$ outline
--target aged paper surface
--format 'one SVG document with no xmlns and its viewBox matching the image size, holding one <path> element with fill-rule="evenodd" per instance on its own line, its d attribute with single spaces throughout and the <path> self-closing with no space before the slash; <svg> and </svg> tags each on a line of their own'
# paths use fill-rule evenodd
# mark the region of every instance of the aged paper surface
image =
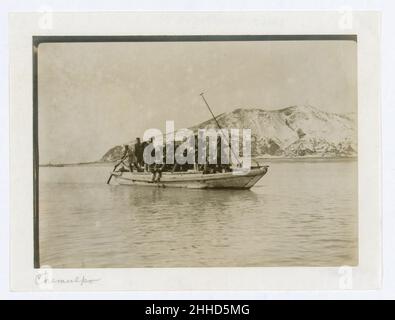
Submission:
<svg viewBox="0 0 395 320">
<path fill-rule="evenodd" d="M 189 13 L 17 14 L 11 15 L 11 139 L 12 199 L 12 289 L 17 290 L 177 290 L 350 289 L 377 288 L 380 283 L 379 94 L 378 67 L 379 41 L 377 13 L 352 12 L 349 16 L 335 12 L 263 12 L 259 13 Z M 145 129 L 154 128 L 164 131 L 166 120 L 173 120 L 176 128 L 246 128 L 252 131 L 251 155 L 259 168 L 245 176 L 231 177 L 231 167 L 201 167 L 201 173 L 191 173 L 199 166 L 158 172 L 140 165 L 131 155 L 108 180 L 109 175 L 129 146 L 135 150 L 135 137 L 142 137 Z M 124 186 L 125 180 L 138 185 Z M 184 182 L 189 173 L 193 178 Z"/>
</svg>

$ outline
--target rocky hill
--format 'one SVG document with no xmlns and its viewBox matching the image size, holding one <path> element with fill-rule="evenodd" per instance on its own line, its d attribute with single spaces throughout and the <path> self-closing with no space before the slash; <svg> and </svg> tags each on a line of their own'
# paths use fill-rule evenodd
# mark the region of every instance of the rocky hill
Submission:
<svg viewBox="0 0 395 320">
<path fill-rule="evenodd" d="M 355 157 L 357 153 L 357 130 L 356 115 L 352 113 L 348 114 L 342 114 L 328 113 L 311 106 L 292 106 L 278 110 L 248 109 L 237 109 L 231 112 L 222 114 L 216 117 L 222 128 L 250 128 L 252 133 L 252 155 L 258 157 L 282 157 L 286 158 L 299 157 Z M 122 146 L 115 146 L 103 156 L 102 161 L 113 161 L 120 158 L 122 150 Z M 189 129 L 196 130 L 200 128 L 217 128 L 216 122 L 212 119 L 195 126 Z"/>
</svg>

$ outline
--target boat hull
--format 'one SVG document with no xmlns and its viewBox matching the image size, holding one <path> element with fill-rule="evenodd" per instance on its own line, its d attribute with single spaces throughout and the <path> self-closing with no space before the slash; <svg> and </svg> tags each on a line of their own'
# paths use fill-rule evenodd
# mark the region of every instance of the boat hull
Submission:
<svg viewBox="0 0 395 320">
<path fill-rule="evenodd" d="M 112 172 L 115 182 L 120 185 L 135 185 L 157 187 L 191 188 L 194 189 L 249 189 L 257 183 L 267 172 L 267 166 L 263 167 L 253 168 L 246 173 L 240 174 L 236 174 L 231 172 L 210 174 L 204 174 L 200 172 L 170 173 L 164 172 L 159 182 L 152 182 L 152 173 L 130 172 Z"/>
</svg>

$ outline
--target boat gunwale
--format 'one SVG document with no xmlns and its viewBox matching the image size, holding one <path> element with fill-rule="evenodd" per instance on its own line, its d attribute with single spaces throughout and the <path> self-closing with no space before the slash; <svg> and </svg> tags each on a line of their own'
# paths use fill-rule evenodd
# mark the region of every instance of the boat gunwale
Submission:
<svg viewBox="0 0 395 320">
<path fill-rule="evenodd" d="M 169 172 L 163 172 L 160 182 L 164 183 L 167 182 L 179 182 L 217 180 L 228 179 L 232 179 L 246 177 L 262 176 L 266 174 L 266 170 L 268 166 L 263 166 L 258 168 L 254 168 L 250 170 L 245 174 L 241 173 L 236 174 L 232 172 L 205 174 L 201 172 L 177 172 L 173 173 Z M 132 176 L 125 177 L 122 173 L 126 173 L 130 174 L 130 171 L 126 172 L 113 172 L 115 178 L 125 180 L 133 181 L 150 182 L 152 177 L 152 172 L 140 172 L 132 173 Z"/>
</svg>

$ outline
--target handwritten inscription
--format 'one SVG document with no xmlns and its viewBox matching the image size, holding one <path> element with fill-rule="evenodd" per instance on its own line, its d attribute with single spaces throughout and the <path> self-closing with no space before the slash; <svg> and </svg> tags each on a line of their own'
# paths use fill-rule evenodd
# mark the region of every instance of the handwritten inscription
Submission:
<svg viewBox="0 0 395 320">
<path fill-rule="evenodd" d="M 78 275 L 73 277 L 67 278 L 57 278 L 52 275 L 52 274 L 53 273 L 46 270 L 45 271 L 39 272 L 35 275 L 35 284 L 40 287 L 46 287 L 54 285 L 66 285 L 66 284 L 70 285 L 75 284 L 80 286 L 91 285 L 100 281 L 102 279 L 96 278 L 90 278 L 85 275 Z"/>
</svg>

